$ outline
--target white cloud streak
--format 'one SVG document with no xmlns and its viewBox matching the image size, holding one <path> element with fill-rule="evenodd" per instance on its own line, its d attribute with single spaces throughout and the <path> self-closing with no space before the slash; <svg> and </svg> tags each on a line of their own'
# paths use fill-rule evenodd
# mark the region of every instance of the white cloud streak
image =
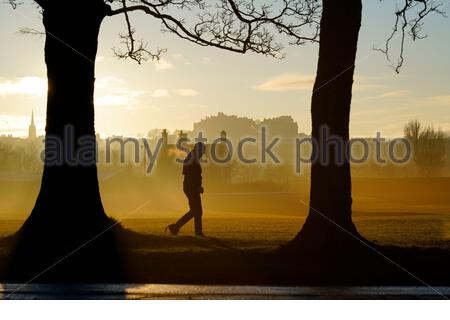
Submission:
<svg viewBox="0 0 450 320">
<path fill-rule="evenodd" d="M 165 89 L 157 89 L 150 93 L 151 98 L 152 97 L 159 98 L 163 97 L 167 97 L 170 96 L 169 91 Z"/>
<path fill-rule="evenodd" d="M 175 65 L 168 61 L 164 59 L 160 59 L 160 60 L 154 63 L 155 70 L 158 71 L 164 71 L 171 70 L 176 68 Z"/>
<path fill-rule="evenodd" d="M 19 78 L 14 80 L 0 79 L 0 96 L 22 95 L 26 95 L 38 97 L 42 97 L 46 95 L 47 91 L 47 81 L 45 78 L 32 76 L 26 76 L 28 77 Z"/>
<path fill-rule="evenodd" d="M 259 91 L 278 92 L 297 91 L 308 90 L 312 90 L 315 78 L 313 75 L 289 74 L 282 74 L 259 84 L 253 88 Z"/>
<path fill-rule="evenodd" d="M 450 95 L 446 95 L 448 96 L 434 96 L 430 98 L 432 101 L 432 102 L 440 104 L 450 105 Z"/>
<path fill-rule="evenodd" d="M 191 97 L 198 96 L 199 94 L 199 92 L 193 89 L 177 89 L 172 91 L 177 95 L 184 97 Z"/>
</svg>

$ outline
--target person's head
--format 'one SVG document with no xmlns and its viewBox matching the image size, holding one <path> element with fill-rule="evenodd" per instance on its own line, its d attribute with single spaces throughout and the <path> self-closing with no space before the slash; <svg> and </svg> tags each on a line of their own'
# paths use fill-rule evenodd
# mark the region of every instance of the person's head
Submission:
<svg viewBox="0 0 450 320">
<path fill-rule="evenodd" d="M 199 159 L 204 155 L 205 151 L 205 144 L 202 142 L 198 142 L 194 145 L 194 149 L 193 149 L 195 156 Z"/>
</svg>

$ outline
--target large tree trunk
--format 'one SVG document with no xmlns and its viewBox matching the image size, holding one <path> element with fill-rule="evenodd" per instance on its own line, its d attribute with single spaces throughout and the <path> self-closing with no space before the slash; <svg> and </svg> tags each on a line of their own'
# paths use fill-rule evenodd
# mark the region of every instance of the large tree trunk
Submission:
<svg viewBox="0 0 450 320">
<path fill-rule="evenodd" d="M 97 4 L 103 1 L 77 1 L 69 5 L 52 5 L 43 11 L 43 21 L 47 34 L 45 46 L 45 60 L 47 68 L 48 85 L 45 163 L 41 188 L 36 204 L 26 224 L 61 222 L 69 224 L 75 220 L 84 220 L 86 226 L 93 222 L 105 220 L 106 216 L 103 210 L 99 190 L 96 166 L 96 150 L 94 122 L 94 102 L 95 62 L 97 50 L 97 41 L 101 23 L 106 13 L 105 7 Z M 76 143 L 82 137 L 82 143 Z"/>
<path fill-rule="evenodd" d="M 346 150 L 340 149 L 334 145 L 325 143 L 323 132 L 328 131 L 329 138 L 339 138 L 345 145 L 349 139 L 349 122 L 353 80 L 358 39 L 361 21 L 362 9 L 361 0 L 349 0 L 344 2 L 333 0 L 324 0 L 321 24 L 319 57 L 317 73 L 312 99 L 312 137 L 318 142 L 313 148 L 313 158 L 311 174 L 310 209 L 309 214 L 303 228 L 291 244 L 298 246 L 316 249 L 347 243 L 348 240 L 355 241 L 348 233 L 359 237 L 351 216 L 352 212 L 351 181 L 350 166 L 348 157 L 344 157 L 342 162 L 336 161 L 338 154 Z"/>
<path fill-rule="evenodd" d="M 48 90 L 44 170 L 40 192 L 33 211 L 18 233 L 17 257 L 14 267 L 20 269 L 27 268 L 31 263 L 34 267 L 22 274 L 30 274 L 78 248 L 106 229 L 110 223 L 103 209 L 99 189 L 96 165 L 96 139 L 94 125 L 94 100 L 95 64 L 100 26 L 109 9 L 102 0 L 80 0 L 78 1 L 52 1 L 43 6 L 43 23 L 46 31 L 45 60 L 47 68 Z M 68 269 L 72 270 L 78 266 Z"/>
</svg>

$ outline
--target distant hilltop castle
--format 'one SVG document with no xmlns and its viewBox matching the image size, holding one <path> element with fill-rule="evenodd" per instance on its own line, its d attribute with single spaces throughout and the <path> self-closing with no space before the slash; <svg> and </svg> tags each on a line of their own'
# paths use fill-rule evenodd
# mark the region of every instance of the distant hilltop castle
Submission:
<svg viewBox="0 0 450 320">
<path fill-rule="evenodd" d="M 261 121 L 256 120 L 246 117 L 239 117 L 235 115 L 227 115 L 220 111 L 216 116 L 207 116 L 207 117 L 194 124 L 193 131 L 194 135 L 201 131 L 209 139 L 217 137 L 222 131 L 227 132 L 230 139 L 237 141 L 243 137 L 254 136 L 258 135 L 259 128 L 266 127 L 269 135 L 272 136 L 278 136 L 285 139 L 296 137 L 298 134 L 298 125 L 291 116 L 283 116 L 265 119 Z"/>
<path fill-rule="evenodd" d="M 35 139 L 37 138 L 37 134 L 36 127 L 34 121 L 34 111 L 32 111 L 31 115 L 31 119 L 28 131 L 28 138 L 31 139 Z"/>
</svg>

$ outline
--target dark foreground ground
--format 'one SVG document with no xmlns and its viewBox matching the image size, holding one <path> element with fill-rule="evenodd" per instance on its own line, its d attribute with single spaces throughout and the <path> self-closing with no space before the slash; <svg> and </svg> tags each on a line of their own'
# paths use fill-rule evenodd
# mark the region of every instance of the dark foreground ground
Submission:
<svg viewBox="0 0 450 320">
<path fill-rule="evenodd" d="M 7 262 L 12 253 L 11 244 L 1 239 L 15 232 L 25 220 L 0 220 L 0 283 L 8 283 L 2 287 L 3 295 L 24 293 L 22 298 L 49 297 L 49 291 L 55 291 L 63 297 L 85 296 L 111 298 L 131 297 L 142 298 L 170 297 L 174 289 L 176 298 L 213 297 L 267 297 L 280 298 L 299 297 L 410 298 L 443 297 L 440 293 L 447 295 L 450 284 L 450 222 L 448 190 L 450 190 L 450 179 L 425 182 L 421 180 L 380 182 L 370 180 L 356 189 L 354 221 L 362 235 L 371 241 L 370 246 L 358 244 L 350 250 L 333 250 L 326 252 L 280 254 L 276 248 L 292 239 L 301 227 L 307 214 L 307 208 L 299 200 L 307 201 L 307 195 L 288 192 L 235 192 L 212 192 L 205 196 L 205 239 L 191 237 L 193 226 L 188 224 L 179 237 L 163 235 L 164 226 L 172 222 L 185 211 L 186 203 L 182 195 L 166 193 L 156 196 L 144 188 L 129 189 L 128 196 L 106 188 L 103 193 L 108 213 L 120 220 L 126 216 L 121 225 L 132 232 L 119 232 L 117 236 L 117 254 L 121 261 L 121 276 L 110 276 L 111 265 L 104 265 L 93 274 L 96 259 L 80 261 L 69 272 L 60 266 L 67 266 L 94 243 L 73 254 L 56 258 L 54 262 L 43 265 L 19 282 L 27 284 L 17 287 L 7 271 Z M 63 283 L 73 282 L 91 283 L 91 286 L 47 286 L 43 283 L 56 282 Z M 16 199 L 16 209 L 1 207 L 4 212 L 29 212 L 22 208 L 21 199 Z M 15 202 L 9 199 L 1 203 L 10 205 Z M 9 197 L 20 194 L 16 189 Z M 140 207 L 149 200 L 152 195 L 148 206 Z M 129 199 L 121 203 L 115 199 Z M 106 286 L 97 283 L 111 283 Z M 10 187 L 2 190 L 14 190 Z"/>
<path fill-rule="evenodd" d="M 419 286 L 427 288 L 438 294 L 432 287 L 450 287 L 450 251 L 446 249 L 390 246 L 373 244 L 367 245 L 357 244 L 350 250 L 338 250 L 314 252 L 282 253 L 272 249 L 242 249 L 222 239 L 209 237 L 204 239 L 188 236 L 171 237 L 126 232 L 118 239 L 117 246 L 122 268 L 120 276 L 107 274 L 111 266 L 107 265 L 95 273 L 95 259 L 77 260 L 91 244 L 81 250 L 56 259 L 56 265 L 43 266 L 19 281 L 23 283 L 46 283 L 50 282 L 65 283 L 99 283 L 189 284 L 208 285 L 302 286 Z M 10 277 L 6 269 L 8 258 L 11 254 L 5 244 L 2 248 L 0 279 L 3 283 L 15 283 L 16 279 Z M 77 266 L 71 269 L 66 266 Z"/>
<path fill-rule="evenodd" d="M 59 265 L 69 265 L 86 250 L 95 245 L 97 240 L 73 254 L 71 250 L 54 259 L 58 264 L 46 263 L 19 281 L 22 282 L 64 282 L 170 284 L 228 285 L 306 286 L 450 286 L 450 242 L 448 238 L 448 214 L 395 214 L 355 213 L 355 222 L 361 233 L 371 241 L 369 245 L 364 245 L 354 240 L 352 250 L 333 249 L 329 252 L 295 252 L 282 255 L 277 249 L 294 237 L 305 217 L 269 215 L 221 213 L 211 213 L 205 219 L 206 238 L 191 237 L 193 227 L 190 223 L 177 238 L 163 233 L 164 226 L 178 216 L 177 212 L 164 217 L 149 219 L 131 219 L 123 221 L 120 227 L 115 227 L 117 254 L 122 264 L 120 276 L 112 276 L 107 273 L 113 266 L 101 266 L 100 275 L 92 275 L 93 259 L 79 263 L 76 268 L 77 276 L 71 276 L 71 272 L 60 271 Z M 9 283 L 17 281 L 7 273 L 7 262 L 12 253 L 11 243 L 0 239 L 0 282 Z M 16 230 L 22 222 L 18 221 L 3 222 L 4 230 Z"/>
</svg>

